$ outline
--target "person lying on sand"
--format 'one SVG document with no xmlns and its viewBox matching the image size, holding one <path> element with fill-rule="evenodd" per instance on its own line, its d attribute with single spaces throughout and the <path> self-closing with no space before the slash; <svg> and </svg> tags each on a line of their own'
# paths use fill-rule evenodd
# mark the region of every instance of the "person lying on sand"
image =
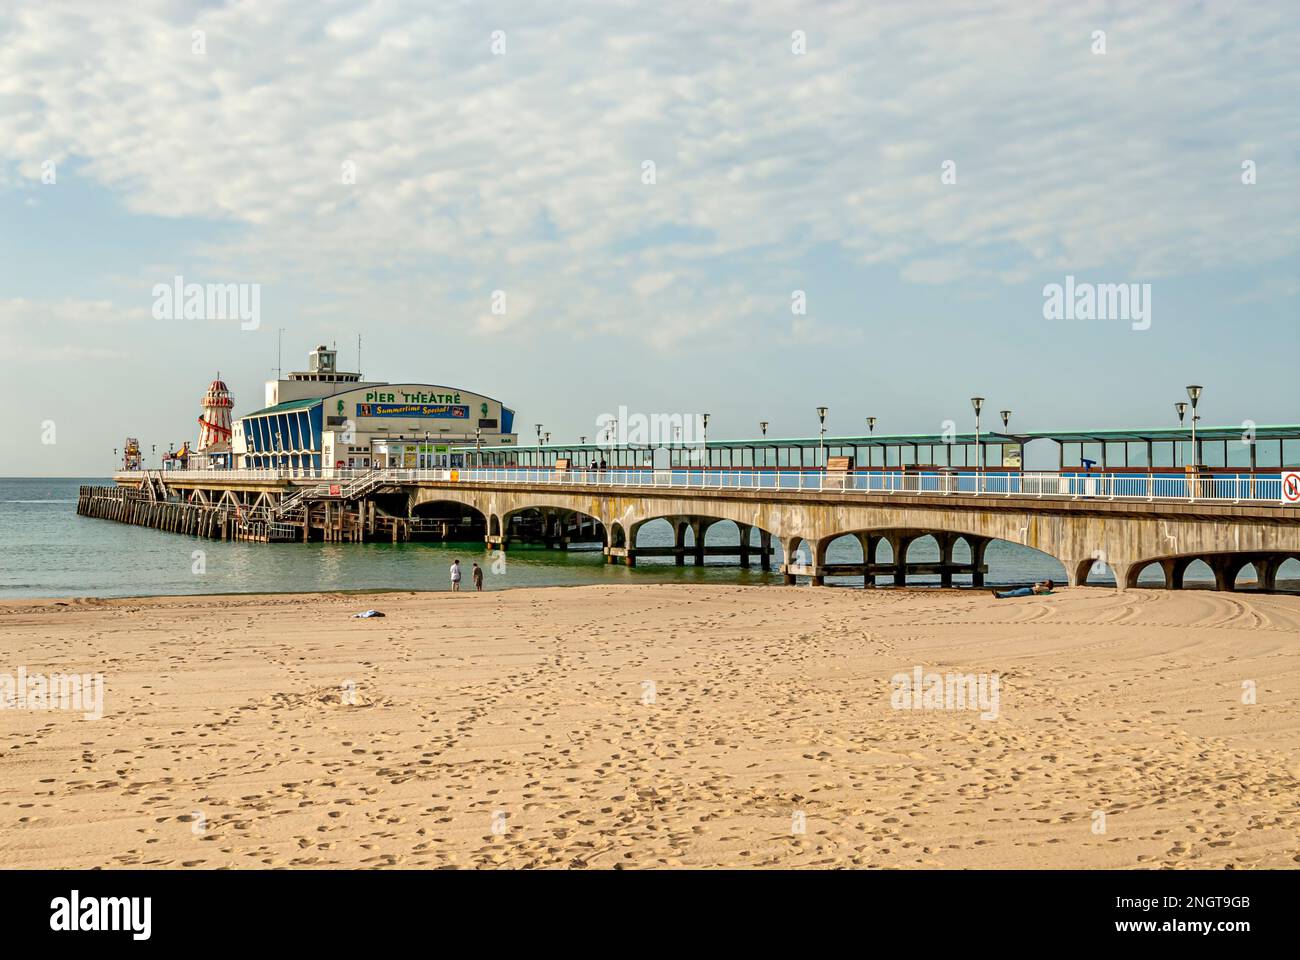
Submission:
<svg viewBox="0 0 1300 960">
<path fill-rule="evenodd" d="M 1031 587 L 1023 587 L 1001 592 L 996 590 L 992 591 L 993 596 L 999 599 L 1049 594 L 1053 593 L 1054 582 L 1050 579 L 1036 583 Z"/>
</svg>

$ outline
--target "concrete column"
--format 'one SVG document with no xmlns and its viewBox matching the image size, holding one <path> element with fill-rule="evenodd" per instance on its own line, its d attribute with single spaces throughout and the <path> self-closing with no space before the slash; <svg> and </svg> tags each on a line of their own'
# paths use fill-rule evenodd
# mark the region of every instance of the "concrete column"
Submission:
<svg viewBox="0 0 1300 960">
<path fill-rule="evenodd" d="M 934 534 L 939 547 L 941 570 L 941 586 L 950 588 L 953 584 L 953 573 L 952 569 L 954 548 L 958 535 L 954 533 L 947 533 L 942 532 Z"/>
<path fill-rule="evenodd" d="M 811 577 L 811 586 L 823 586 L 825 579 L 825 567 L 828 548 L 834 537 L 828 537 L 817 541 L 812 550 L 813 573 Z"/>
<path fill-rule="evenodd" d="M 752 528 L 750 525 L 737 523 L 739 535 L 739 563 L 742 569 L 748 569 L 750 565 L 750 540 Z"/>
<path fill-rule="evenodd" d="M 783 553 L 783 563 L 787 571 L 792 563 L 797 562 L 797 548 L 803 538 L 797 536 L 782 538 L 781 545 Z M 784 585 L 794 585 L 796 581 L 796 575 L 786 572 L 783 577 Z"/>
<path fill-rule="evenodd" d="M 970 547 L 971 561 L 973 570 L 972 577 L 972 586 L 976 588 L 984 587 L 985 575 L 980 569 L 984 565 L 986 549 L 991 541 L 989 538 L 967 536 L 967 541 Z"/>
<path fill-rule="evenodd" d="M 1259 586 L 1261 590 L 1272 592 L 1276 590 L 1277 578 L 1280 568 L 1285 561 L 1285 556 L 1271 556 L 1257 562 L 1256 567 L 1259 574 Z"/>
<path fill-rule="evenodd" d="M 1171 558 L 1159 561 L 1165 580 L 1165 590 L 1172 590 L 1181 588 L 1182 575 L 1182 571 L 1178 569 L 1178 560 Z"/>
<path fill-rule="evenodd" d="M 864 575 L 864 586 L 876 586 L 876 577 L 869 567 L 877 562 L 877 549 L 883 537 L 868 533 L 858 535 L 862 548 L 864 563 L 868 568 Z"/>
<path fill-rule="evenodd" d="M 760 530 L 760 545 L 761 553 L 760 566 L 762 571 L 770 571 L 771 567 L 771 558 L 772 536 L 769 532 Z"/>
<path fill-rule="evenodd" d="M 705 557 L 705 534 L 714 521 L 699 519 L 695 519 L 690 522 L 694 537 L 694 565 L 699 566 L 704 565 Z"/>
<path fill-rule="evenodd" d="M 1244 565 L 1246 560 L 1230 556 L 1217 556 L 1210 558 L 1210 566 L 1215 578 L 1215 590 L 1223 592 L 1234 592 L 1236 575 Z"/>
<path fill-rule="evenodd" d="M 688 526 L 687 521 L 674 521 L 674 561 L 677 566 L 683 566 L 685 561 L 685 537 Z"/>
<path fill-rule="evenodd" d="M 894 585 L 899 586 L 906 586 L 906 556 L 908 548 L 918 537 L 914 534 L 890 533 L 888 537 L 894 560 Z"/>
</svg>

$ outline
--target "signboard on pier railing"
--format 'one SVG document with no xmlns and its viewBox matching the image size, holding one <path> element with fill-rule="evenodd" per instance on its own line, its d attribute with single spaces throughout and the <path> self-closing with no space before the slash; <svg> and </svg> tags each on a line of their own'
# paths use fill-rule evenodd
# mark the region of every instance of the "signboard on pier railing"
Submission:
<svg viewBox="0 0 1300 960">
<path fill-rule="evenodd" d="M 1300 505 L 1300 471 L 1282 472 L 1281 481 L 1281 493 L 1283 502 L 1288 505 Z"/>
</svg>

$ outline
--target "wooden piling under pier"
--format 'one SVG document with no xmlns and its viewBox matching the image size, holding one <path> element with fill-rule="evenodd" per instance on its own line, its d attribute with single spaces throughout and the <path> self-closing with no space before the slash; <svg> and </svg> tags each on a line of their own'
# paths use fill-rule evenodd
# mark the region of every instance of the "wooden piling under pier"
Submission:
<svg viewBox="0 0 1300 960">
<path fill-rule="evenodd" d="M 82 486 L 79 491 L 77 515 L 118 522 L 207 539 L 270 541 L 285 539 L 292 530 L 292 525 L 276 523 L 259 516 L 247 515 L 228 504 L 219 506 L 152 499 L 145 490 L 128 487 Z"/>
<path fill-rule="evenodd" d="M 364 542 L 368 538 L 383 538 L 395 543 L 411 540 L 412 522 L 405 518 L 378 513 L 373 502 L 359 504 L 353 509 L 340 500 L 306 504 L 293 516 L 277 517 L 264 506 L 226 502 L 215 505 L 174 500 L 154 500 L 147 487 L 110 486 L 82 486 L 79 492 L 77 511 L 79 515 L 141 526 L 168 532 L 210 539 L 261 542 L 304 542 L 314 539 L 330 542 Z"/>
</svg>

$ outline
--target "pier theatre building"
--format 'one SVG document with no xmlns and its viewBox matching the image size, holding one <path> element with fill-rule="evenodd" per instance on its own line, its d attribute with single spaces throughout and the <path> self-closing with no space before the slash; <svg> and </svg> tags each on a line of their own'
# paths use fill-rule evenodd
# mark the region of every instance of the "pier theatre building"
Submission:
<svg viewBox="0 0 1300 960">
<path fill-rule="evenodd" d="M 517 436 L 513 431 L 514 412 L 495 399 L 456 388 L 431 384 L 367 382 L 357 373 L 337 370 L 337 352 L 321 345 L 309 354 L 308 369 L 266 383 L 265 407 L 234 420 L 231 446 L 236 469 L 278 469 L 292 472 L 340 469 L 399 468 L 415 469 L 472 466 L 476 451 L 517 444 Z"/>
</svg>

